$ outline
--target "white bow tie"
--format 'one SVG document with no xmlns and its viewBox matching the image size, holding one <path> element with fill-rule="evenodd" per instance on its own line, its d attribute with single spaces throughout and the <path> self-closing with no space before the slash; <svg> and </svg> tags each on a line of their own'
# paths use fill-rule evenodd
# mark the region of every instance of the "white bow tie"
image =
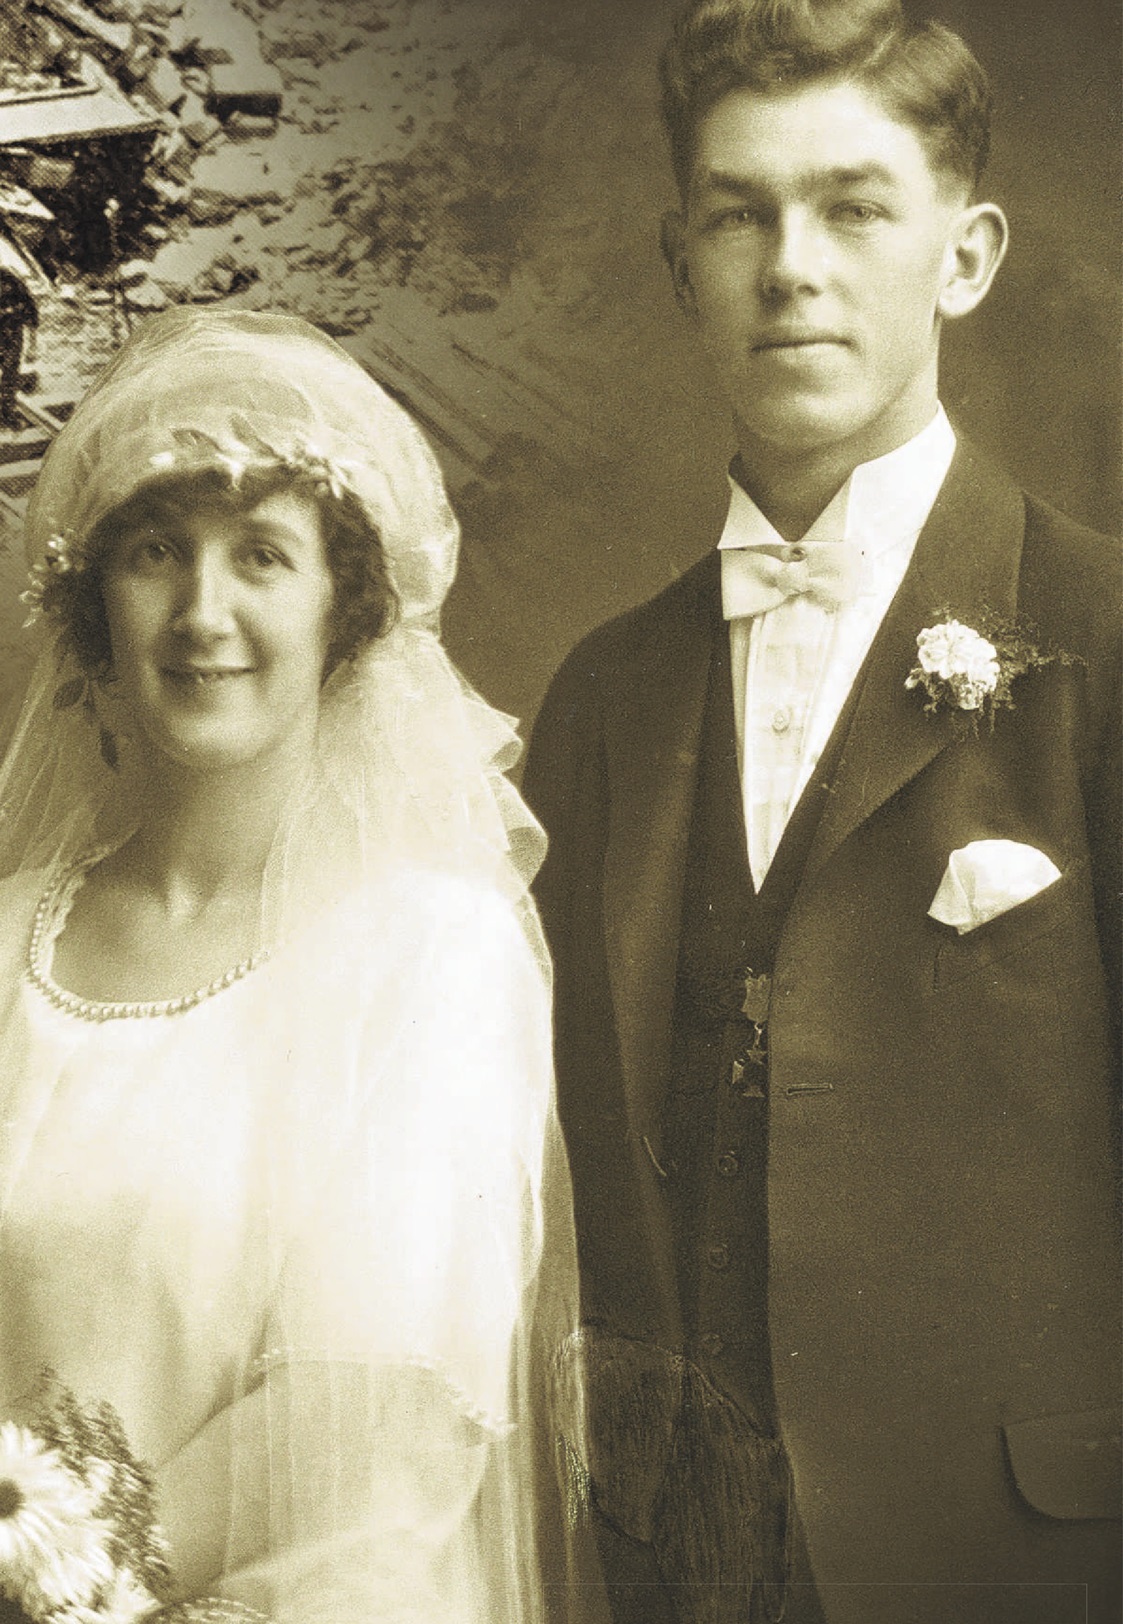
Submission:
<svg viewBox="0 0 1123 1624">
<path fill-rule="evenodd" d="M 851 541 L 808 541 L 790 545 L 763 545 L 721 550 L 723 614 L 726 619 L 760 615 L 794 596 L 805 596 L 829 611 L 854 600 L 861 580 L 863 562 L 862 551 Z"/>
</svg>

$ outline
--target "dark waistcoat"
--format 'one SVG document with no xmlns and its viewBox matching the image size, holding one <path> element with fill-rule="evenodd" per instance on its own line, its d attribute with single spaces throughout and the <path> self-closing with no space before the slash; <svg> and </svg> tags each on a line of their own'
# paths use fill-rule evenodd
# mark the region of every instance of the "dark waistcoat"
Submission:
<svg viewBox="0 0 1123 1624">
<path fill-rule="evenodd" d="M 790 820 L 758 893 L 748 863 L 736 739 L 728 636 L 720 632 L 714 640 L 685 878 L 665 1140 L 687 1354 L 741 1408 L 758 1432 L 771 1437 L 776 1429 L 768 1329 L 768 1233 L 766 1199 L 768 1130 L 766 1013 L 768 981 L 781 928 L 795 894 L 850 717 L 848 704 Z"/>
</svg>

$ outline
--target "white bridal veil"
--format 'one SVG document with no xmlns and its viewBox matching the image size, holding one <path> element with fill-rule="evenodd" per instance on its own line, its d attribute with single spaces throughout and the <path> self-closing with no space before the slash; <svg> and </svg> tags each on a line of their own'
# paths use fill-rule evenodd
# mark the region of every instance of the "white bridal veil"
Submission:
<svg viewBox="0 0 1123 1624">
<path fill-rule="evenodd" d="M 143 1322 L 151 1307 L 142 1295 L 123 1329 L 111 1394 L 141 1417 L 178 1403 L 192 1420 L 171 1457 L 154 1463 L 185 1528 L 222 1523 L 206 1586 L 293 1624 L 536 1624 L 564 1613 L 573 1592 L 569 1542 L 580 1485 L 580 1384 L 568 1366 L 565 1416 L 552 1372 L 577 1323 L 577 1279 L 568 1175 L 554 1112 L 549 1035 L 549 968 L 528 886 L 542 854 L 542 835 L 503 773 L 519 748 L 512 725 L 467 686 L 438 642 L 438 613 L 455 571 L 459 532 L 432 452 L 408 415 L 329 338 L 289 316 L 176 309 L 148 321 L 109 367 L 49 451 L 27 515 L 27 557 L 39 581 L 93 564 L 87 544 L 99 522 L 146 483 L 197 470 L 220 470 L 235 488 L 251 467 L 284 464 L 325 494 L 353 493 L 379 536 L 400 610 L 389 632 L 331 673 L 323 690 L 316 764 L 294 792 L 263 879 L 260 935 L 269 962 L 224 994 L 176 1017 L 98 1022 L 102 1050 L 73 1048 L 108 1075 L 138 1054 L 167 1097 L 191 1208 L 187 1239 L 181 1202 L 147 1196 L 126 1248 L 160 1276 L 158 1316 L 178 1322 L 177 1355 Z M 33 612 L 36 664 L 0 777 L 0 875 L 25 875 L 40 895 L 88 853 L 121 843 L 133 828 L 139 784 L 126 740 L 112 768 L 99 745 L 113 696 L 85 678 L 50 612 Z M 81 1184 L 90 1155 L 59 1140 L 54 1166 L 73 1161 Z M 126 1125 L 106 1140 L 105 1162 L 125 1153 Z M 96 1348 L 78 1367 L 96 1380 Z"/>
</svg>

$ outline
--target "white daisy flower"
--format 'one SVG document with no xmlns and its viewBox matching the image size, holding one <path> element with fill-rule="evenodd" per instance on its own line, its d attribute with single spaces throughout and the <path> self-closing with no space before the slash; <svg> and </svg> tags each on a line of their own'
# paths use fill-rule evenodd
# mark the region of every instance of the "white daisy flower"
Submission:
<svg viewBox="0 0 1123 1624">
<path fill-rule="evenodd" d="M 17 1602 L 32 1618 L 74 1605 L 88 1606 L 101 1588 L 112 1579 L 114 1570 L 105 1544 L 110 1529 L 94 1515 L 98 1496 L 29 1430 L 10 1422 L 0 1424 L 0 1593 Z"/>
</svg>

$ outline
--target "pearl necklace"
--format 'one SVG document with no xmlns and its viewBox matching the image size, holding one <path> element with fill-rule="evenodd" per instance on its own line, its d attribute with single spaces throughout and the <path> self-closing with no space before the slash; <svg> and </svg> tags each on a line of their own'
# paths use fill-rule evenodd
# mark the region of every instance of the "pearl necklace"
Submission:
<svg viewBox="0 0 1123 1624">
<path fill-rule="evenodd" d="M 116 1002 L 85 999 L 64 989 L 54 981 L 48 966 L 58 928 L 54 923 L 58 905 L 64 893 L 90 864 L 88 860 L 63 877 L 43 895 L 35 911 L 28 954 L 28 974 L 31 981 L 56 1008 L 85 1020 L 100 1022 L 117 1019 L 170 1016 L 184 1013 L 244 978 L 269 958 L 270 949 L 261 949 L 232 967 L 207 985 L 176 997 L 161 1000 Z"/>
</svg>

